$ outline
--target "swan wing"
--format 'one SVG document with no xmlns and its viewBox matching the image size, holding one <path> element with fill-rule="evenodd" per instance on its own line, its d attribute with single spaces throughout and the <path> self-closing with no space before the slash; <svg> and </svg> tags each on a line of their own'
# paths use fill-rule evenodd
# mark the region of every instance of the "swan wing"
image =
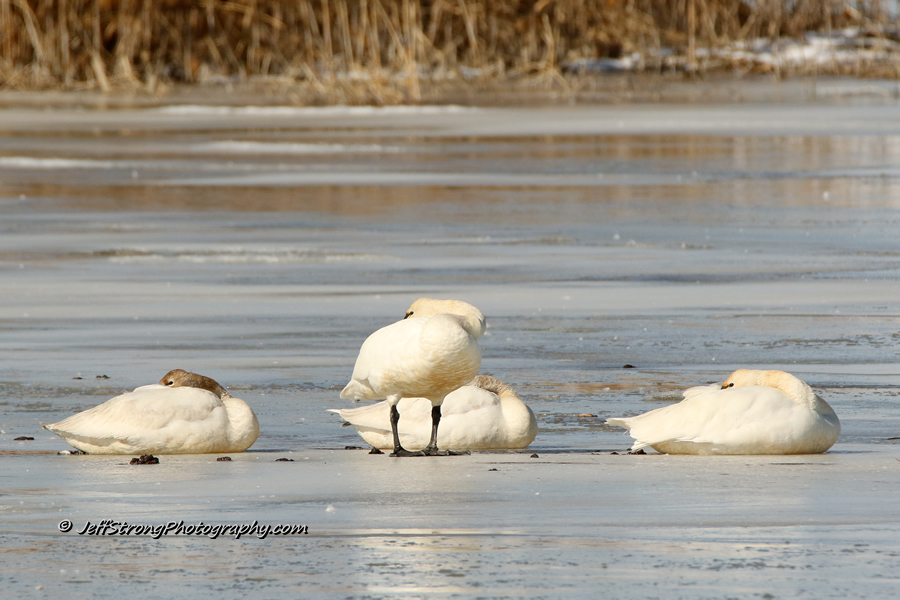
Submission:
<svg viewBox="0 0 900 600">
<path fill-rule="evenodd" d="M 216 417 L 225 418 L 225 409 L 220 399 L 209 391 L 189 387 L 169 388 L 155 384 L 140 387 L 131 392 L 113 398 L 102 404 L 72 416 L 60 422 L 44 426 L 49 430 L 62 436 L 96 440 L 118 440 L 128 443 L 135 443 L 174 425 L 184 425 L 200 423 Z"/>
<path fill-rule="evenodd" d="M 355 399 L 374 400 L 386 398 L 386 394 L 381 391 L 385 378 L 394 370 L 402 369 L 415 357 L 415 349 L 418 345 L 418 336 L 424 326 L 426 319 L 405 319 L 380 329 L 371 334 L 362 345 L 349 382 L 340 395 L 341 399 Z"/>
<path fill-rule="evenodd" d="M 693 409 L 681 415 L 680 434 L 676 440 L 730 447 L 753 445 L 765 445 L 787 435 L 795 428 L 809 411 L 799 405 L 778 389 L 761 386 L 749 386 L 711 392 L 698 398 Z"/>
<path fill-rule="evenodd" d="M 470 415 L 474 421 L 502 417 L 502 407 L 500 398 L 493 392 L 474 386 L 466 385 L 455 390 L 446 396 L 442 405 L 442 419 L 455 415 Z"/>
<path fill-rule="evenodd" d="M 711 390 L 705 393 L 692 396 L 677 404 L 660 408 L 632 418 L 607 420 L 611 424 L 626 427 L 633 438 L 644 447 L 655 446 L 669 442 L 685 442 L 728 447 L 764 445 L 787 435 L 790 428 L 795 426 L 809 413 L 779 390 L 760 386 L 748 386 L 739 388 Z"/>
</svg>

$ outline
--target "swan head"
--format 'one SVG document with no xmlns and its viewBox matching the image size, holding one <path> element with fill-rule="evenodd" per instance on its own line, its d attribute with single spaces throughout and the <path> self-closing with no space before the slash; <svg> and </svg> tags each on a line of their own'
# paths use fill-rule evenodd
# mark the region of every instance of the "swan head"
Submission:
<svg viewBox="0 0 900 600">
<path fill-rule="evenodd" d="M 467 385 L 475 387 L 494 393 L 499 397 L 513 395 L 519 397 L 510 386 L 491 376 L 487 375 L 478 375 L 470 382 Z"/>
<path fill-rule="evenodd" d="M 483 335 L 485 328 L 485 317 L 476 307 L 463 301 L 455 300 L 440 300 L 424 297 L 415 300 L 406 312 L 404 319 L 415 318 L 429 318 L 441 314 L 450 314 L 462 317 L 470 334 L 477 339 Z"/>
<path fill-rule="evenodd" d="M 779 389 L 798 403 L 811 405 L 814 401 L 815 395 L 810 386 L 792 374 L 778 370 L 761 370 L 739 369 L 728 377 L 722 385 L 722 390 L 734 387 L 755 386 L 765 386 Z"/>
<path fill-rule="evenodd" d="M 185 371 L 181 369 L 174 369 L 166 374 L 159 382 L 159 385 L 170 387 L 192 387 L 207 390 L 217 395 L 220 399 L 230 395 L 228 391 L 216 381 L 210 378 L 194 373 Z"/>
<path fill-rule="evenodd" d="M 745 369 L 738 369 L 730 375 L 722 384 L 722 389 L 726 389 L 735 387 L 739 387 L 759 385 L 760 374 L 765 372 L 764 371 Z"/>
</svg>

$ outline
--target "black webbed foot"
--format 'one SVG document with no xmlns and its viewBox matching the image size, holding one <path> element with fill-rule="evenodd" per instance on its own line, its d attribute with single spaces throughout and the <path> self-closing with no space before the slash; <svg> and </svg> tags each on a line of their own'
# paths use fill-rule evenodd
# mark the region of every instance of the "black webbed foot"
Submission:
<svg viewBox="0 0 900 600">
<path fill-rule="evenodd" d="M 401 447 L 396 447 L 393 452 L 388 456 L 393 457 L 406 457 L 425 456 L 425 453 L 422 451 L 409 451 Z"/>
<path fill-rule="evenodd" d="M 423 451 L 426 455 L 431 456 L 454 456 L 469 455 L 472 454 L 468 451 L 455 451 L 447 450 L 441 451 L 436 448 L 426 447 Z"/>
</svg>

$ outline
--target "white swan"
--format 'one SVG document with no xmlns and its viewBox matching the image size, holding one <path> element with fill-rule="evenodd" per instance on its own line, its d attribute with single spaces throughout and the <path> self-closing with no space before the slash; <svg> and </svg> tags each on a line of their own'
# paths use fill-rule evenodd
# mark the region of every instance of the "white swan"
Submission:
<svg viewBox="0 0 900 600">
<path fill-rule="evenodd" d="M 250 447 L 257 439 L 259 432 L 258 420 L 252 410 L 244 401 L 234 398 L 217 382 L 204 376 L 177 369 L 170 372 L 157 384 L 143 386 L 59 422 L 42 426 L 61 437 L 72 446 L 90 454 L 178 454 L 240 452 Z"/>
<path fill-rule="evenodd" d="M 343 399 L 386 400 L 389 404 L 394 450 L 391 456 L 414 456 L 438 454 L 437 433 L 441 415 L 440 406 L 446 395 L 468 382 L 477 374 L 481 360 L 481 352 L 477 342 L 485 331 L 485 318 L 473 305 L 461 301 L 420 298 L 411 305 L 404 319 L 376 331 L 363 343 L 353 371 L 351 380 L 339 395 Z M 399 417 L 397 405 L 402 397 L 421 397 L 430 401 L 432 406 L 432 431 L 428 445 L 421 452 L 409 452 L 400 443 L 397 428 Z"/>
<path fill-rule="evenodd" d="M 833 409 L 813 392 L 809 385 L 789 373 L 774 370 L 769 371 L 738 369 L 720 386 L 700 386 L 686 390 L 684 401 L 633 417 L 607 419 L 606 423 L 627 429 L 635 441 L 632 451 L 650 446 L 660 452 L 672 454 L 809 454 L 826 452 L 840 435 L 840 422 Z"/>
<path fill-rule="evenodd" d="M 477 376 L 468 384 L 448 394 L 441 405 L 441 418 L 437 441 L 438 447 L 454 451 L 525 448 L 533 441 L 537 433 L 537 423 L 534 413 L 519 397 L 511 387 L 490 376 Z M 389 402 L 384 402 L 352 409 L 328 409 L 347 421 L 367 443 L 378 449 L 393 448 Z M 412 450 L 423 449 L 429 443 L 432 423 L 432 404 L 424 398 L 402 398 L 396 406 L 400 415 L 398 430 L 402 447 Z"/>
</svg>

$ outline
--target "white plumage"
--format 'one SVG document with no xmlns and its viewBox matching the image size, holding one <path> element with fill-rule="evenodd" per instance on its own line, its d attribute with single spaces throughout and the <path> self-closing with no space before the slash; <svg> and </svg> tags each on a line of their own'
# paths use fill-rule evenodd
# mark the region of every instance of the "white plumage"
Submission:
<svg viewBox="0 0 900 600">
<path fill-rule="evenodd" d="M 251 408 L 243 401 L 232 397 L 221 385 L 209 378 L 177 369 L 170 372 L 157 384 L 143 386 L 57 423 L 44 425 L 45 429 L 57 434 L 74 447 L 90 454 L 178 454 L 240 452 L 250 447 L 258 438 L 259 424 Z"/>
<path fill-rule="evenodd" d="M 840 436 L 840 422 L 833 409 L 804 382 L 789 373 L 773 370 L 767 371 L 738 369 L 720 386 L 701 386 L 687 389 L 681 402 L 633 417 L 606 419 L 608 424 L 625 428 L 636 441 L 632 447 L 633 452 L 649 446 L 660 452 L 672 454 L 809 454 L 826 452 Z"/>
<path fill-rule="evenodd" d="M 403 448 L 396 436 L 397 405 L 402 397 L 420 397 L 429 400 L 432 406 L 432 439 L 424 450 L 425 454 L 437 454 L 437 430 L 441 416 L 439 408 L 445 396 L 468 382 L 477 374 L 481 360 L 481 352 L 477 342 L 485 330 L 484 316 L 473 306 L 462 301 L 420 298 L 411 305 L 404 319 L 378 330 L 368 337 L 361 347 L 350 381 L 339 395 L 342 399 L 388 400 L 394 434 L 394 455 L 401 456 L 422 454 L 409 452 Z"/>
<path fill-rule="evenodd" d="M 438 447 L 454 451 L 526 448 L 534 439 L 537 432 L 537 423 L 533 412 L 509 386 L 490 376 L 477 376 L 468 384 L 448 394 L 441 405 L 441 418 L 437 441 Z M 351 424 L 365 441 L 377 449 L 393 449 L 389 402 L 385 401 L 376 404 L 350 409 L 330 409 Z M 423 398 L 402 398 L 397 405 L 400 416 L 398 430 L 401 446 L 409 450 L 419 450 L 425 448 L 430 440 L 432 424 L 432 403 Z"/>
</svg>

